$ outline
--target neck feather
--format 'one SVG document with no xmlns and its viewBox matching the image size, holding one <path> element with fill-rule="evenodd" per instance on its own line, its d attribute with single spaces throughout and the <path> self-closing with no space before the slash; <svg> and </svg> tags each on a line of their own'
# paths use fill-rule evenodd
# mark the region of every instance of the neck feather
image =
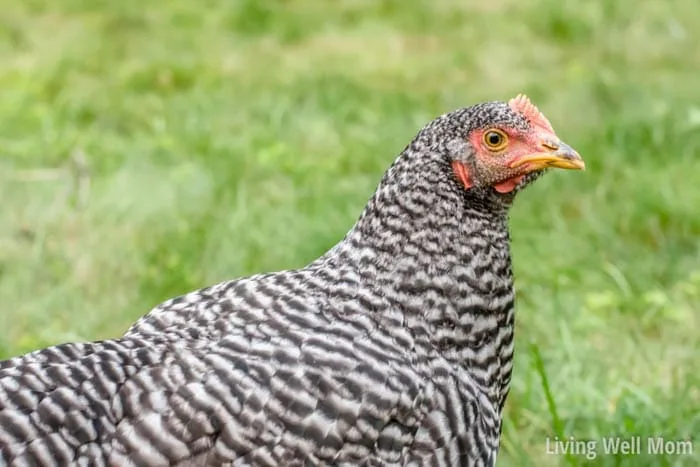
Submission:
<svg viewBox="0 0 700 467">
<path fill-rule="evenodd" d="M 479 194 L 466 192 L 453 180 L 449 163 L 437 155 L 416 154 L 408 152 L 399 158 L 385 175 L 357 223 L 343 241 L 318 261 L 346 272 L 359 289 L 372 289 L 385 305 L 376 308 L 398 310 L 399 316 L 377 316 L 386 326 L 407 327 L 415 342 L 429 355 L 438 356 L 467 371 L 472 379 L 488 395 L 499 410 L 505 395 L 510 377 L 513 323 L 513 293 L 506 207 Z"/>
</svg>

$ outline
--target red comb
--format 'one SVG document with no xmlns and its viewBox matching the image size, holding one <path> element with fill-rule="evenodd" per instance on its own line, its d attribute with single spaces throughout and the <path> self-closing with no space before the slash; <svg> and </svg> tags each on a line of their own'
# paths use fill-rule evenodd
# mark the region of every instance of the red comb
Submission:
<svg viewBox="0 0 700 467">
<path fill-rule="evenodd" d="M 509 107 L 514 111 L 520 113 L 529 120 L 531 124 L 542 127 L 552 132 L 554 131 L 549 121 L 537 108 L 529 99 L 525 94 L 519 94 L 514 98 L 510 99 L 508 102 Z"/>
</svg>

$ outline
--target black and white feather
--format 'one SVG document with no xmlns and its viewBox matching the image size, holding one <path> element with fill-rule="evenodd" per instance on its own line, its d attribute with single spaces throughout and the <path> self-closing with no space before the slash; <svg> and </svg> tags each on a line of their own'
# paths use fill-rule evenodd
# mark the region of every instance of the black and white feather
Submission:
<svg viewBox="0 0 700 467">
<path fill-rule="evenodd" d="M 424 128 L 389 168 L 356 224 L 334 248 L 304 268 L 241 278 L 201 289 L 161 304 L 133 325 L 121 338 L 99 342 L 63 344 L 0 362 L 0 465 L 161 466 L 213 466 L 224 465 L 289 466 L 326 465 L 493 466 L 499 446 L 501 415 L 510 382 L 513 351 L 514 300 L 506 212 L 513 198 L 480 188 L 467 191 L 456 181 L 450 166 L 450 155 L 471 129 L 499 122 L 525 126 L 529 123 L 503 103 L 488 103 L 446 114 Z"/>
</svg>

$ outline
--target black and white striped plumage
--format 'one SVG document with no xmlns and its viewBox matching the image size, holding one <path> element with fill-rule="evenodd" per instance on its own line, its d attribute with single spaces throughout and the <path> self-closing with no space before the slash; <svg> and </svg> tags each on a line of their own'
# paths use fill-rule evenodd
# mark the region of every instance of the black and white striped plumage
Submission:
<svg viewBox="0 0 700 467">
<path fill-rule="evenodd" d="M 545 125 L 522 103 L 486 103 L 444 115 L 424 128 L 389 168 L 356 225 L 336 247 L 302 269 L 263 274 L 221 283 L 165 302 L 138 321 L 121 338 L 102 342 L 63 344 L 0 362 L 0 465 L 81 465 L 85 466 L 244 465 L 277 466 L 336 465 L 404 465 L 477 466 L 494 465 L 499 443 L 501 413 L 508 390 L 512 367 L 514 303 L 506 214 L 516 192 L 543 172 L 544 165 L 531 164 L 517 172 L 505 164 L 501 173 L 485 149 L 473 145 L 473 133 L 493 126 L 525 138 L 542 133 Z M 514 177 L 518 183 L 508 193 L 495 190 L 492 185 Z M 547 146 L 557 157 L 580 160 L 573 152 L 554 151 L 552 131 Z M 469 183 L 455 174 L 455 162 L 470 174 Z"/>
</svg>

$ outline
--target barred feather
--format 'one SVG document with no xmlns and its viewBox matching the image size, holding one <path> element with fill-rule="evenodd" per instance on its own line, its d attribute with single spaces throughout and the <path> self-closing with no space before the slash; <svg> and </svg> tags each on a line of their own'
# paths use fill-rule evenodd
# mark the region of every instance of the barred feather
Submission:
<svg viewBox="0 0 700 467">
<path fill-rule="evenodd" d="M 121 466 L 212 465 L 386 465 L 493 466 L 499 444 L 501 416 L 512 369 L 514 302 L 506 215 L 512 198 L 476 188 L 467 193 L 454 179 L 447 156 L 451 146 L 471 129 L 495 122 L 527 128 L 528 122 L 503 103 L 487 103 L 442 116 L 423 129 L 388 170 L 355 226 L 337 246 L 304 268 L 231 280 L 167 301 L 139 320 L 120 338 L 101 342 L 63 344 L 0 362 L 0 465 L 117 465 Z"/>
</svg>

